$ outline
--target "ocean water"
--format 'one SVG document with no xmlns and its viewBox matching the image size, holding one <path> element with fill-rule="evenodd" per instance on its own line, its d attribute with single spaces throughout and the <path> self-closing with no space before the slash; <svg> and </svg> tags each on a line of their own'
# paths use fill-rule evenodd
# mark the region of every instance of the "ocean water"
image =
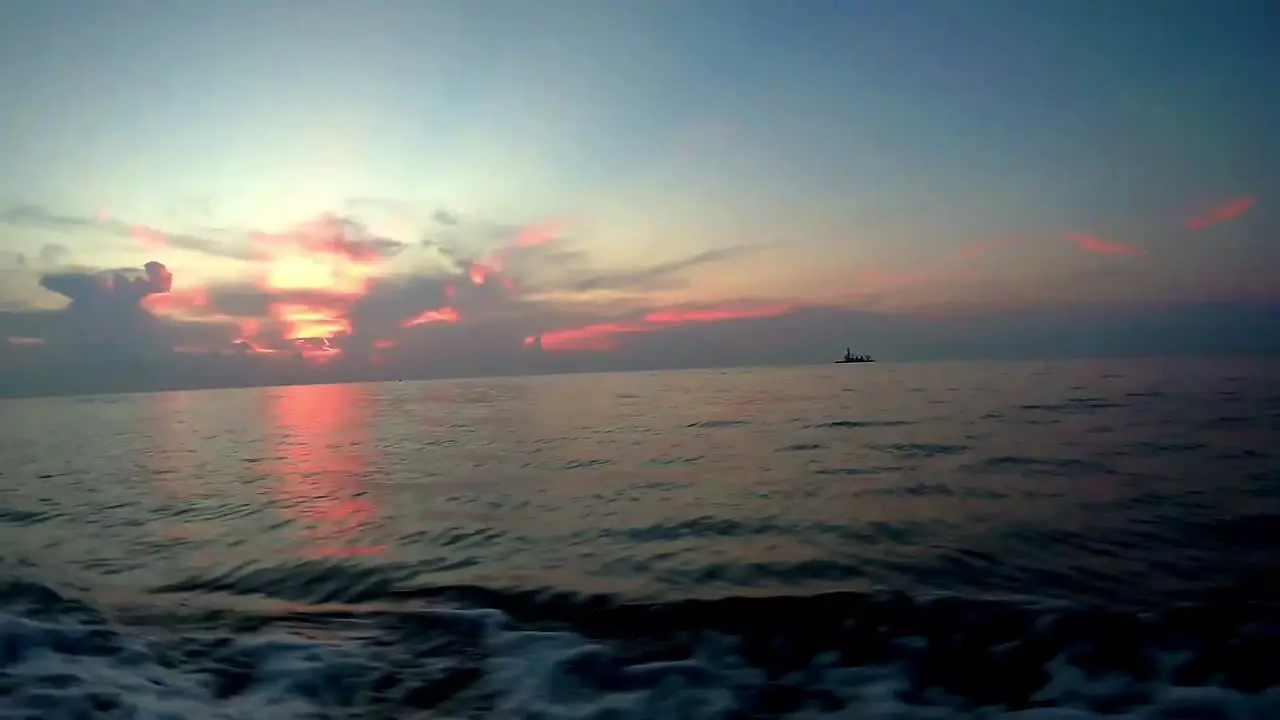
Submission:
<svg viewBox="0 0 1280 720">
<path fill-rule="evenodd" d="M 0 402 L 0 717 L 260 718 L 361 717 L 646 718 L 836 717 L 1012 717 L 1280 718 L 1280 364 L 1263 360 L 1148 360 L 1046 363 L 894 364 L 619 374 L 250 389 Z"/>
</svg>

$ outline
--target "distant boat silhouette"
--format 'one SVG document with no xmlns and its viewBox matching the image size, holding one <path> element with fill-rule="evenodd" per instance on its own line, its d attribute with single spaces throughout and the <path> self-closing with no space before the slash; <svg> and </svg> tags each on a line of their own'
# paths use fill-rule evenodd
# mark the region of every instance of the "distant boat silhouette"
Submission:
<svg viewBox="0 0 1280 720">
<path fill-rule="evenodd" d="M 867 355 L 853 355 L 850 348 L 846 348 L 846 352 L 842 360 L 833 361 L 836 364 L 861 363 L 866 363 L 875 362 L 871 356 Z"/>
</svg>

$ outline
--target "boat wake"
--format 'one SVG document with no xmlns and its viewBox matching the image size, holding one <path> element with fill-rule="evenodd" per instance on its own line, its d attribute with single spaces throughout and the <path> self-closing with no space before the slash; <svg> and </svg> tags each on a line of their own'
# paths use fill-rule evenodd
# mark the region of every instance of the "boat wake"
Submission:
<svg viewBox="0 0 1280 720">
<path fill-rule="evenodd" d="M 839 593 L 805 597 L 743 598 L 646 604 L 537 591 L 501 592 L 463 586 L 357 606 L 311 605 L 245 610 L 187 604 L 185 596 L 162 597 L 156 605 L 107 610 L 34 581 L 11 577 L 0 582 L 0 716 L 39 718 L 230 718 L 405 717 L 430 710 L 431 716 L 529 718 L 722 718 L 777 717 L 938 718 L 979 717 L 1280 718 L 1280 611 L 1266 605 L 1183 605 L 1143 616 L 1032 601 Z"/>
</svg>

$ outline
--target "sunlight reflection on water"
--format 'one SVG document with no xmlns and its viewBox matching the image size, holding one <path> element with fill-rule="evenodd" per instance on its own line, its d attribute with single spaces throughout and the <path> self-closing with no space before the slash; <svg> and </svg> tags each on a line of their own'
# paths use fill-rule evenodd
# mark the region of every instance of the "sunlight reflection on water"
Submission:
<svg viewBox="0 0 1280 720">
<path fill-rule="evenodd" d="M 51 559 L 84 573 L 142 587 L 189 576 L 235 583 L 248 573 L 312 565 L 370 570 L 392 586 L 551 584 L 562 587 L 665 596 L 879 587 L 1011 592 L 1042 588 L 1077 597 L 1172 592 L 1235 582 L 1268 566 L 1262 550 L 1233 526 L 1276 513 L 1277 376 L 1262 365 L 1152 361 L 1085 362 L 731 370 L 255 389 L 8 403 L 25 421 L 7 428 L 0 537 L 15 554 Z M 1140 587 L 1131 579 L 1151 567 L 1164 568 Z"/>
</svg>

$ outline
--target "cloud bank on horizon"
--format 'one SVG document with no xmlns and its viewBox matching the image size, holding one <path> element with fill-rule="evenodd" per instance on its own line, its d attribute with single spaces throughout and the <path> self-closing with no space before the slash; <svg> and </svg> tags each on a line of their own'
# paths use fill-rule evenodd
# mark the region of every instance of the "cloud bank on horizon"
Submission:
<svg viewBox="0 0 1280 720">
<path fill-rule="evenodd" d="M 572 222 L 554 219 L 526 225 L 463 221 L 444 209 L 431 212 L 427 236 L 414 242 L 376 235 L 355 218 L 326 213 L 281 232 L 256 231 L 220 240 L 109 219 L 71 216 L 23 204 L 0 215 L 5 222 L 29 228 L 86 229 L 133 239 L 143 251 L 160 255 L 181 251 L 234 261 L 238 271 L 228 279 L 181 281 L 159 260 L 148 261 L 141 269 L 44 270 L 38 285 L 70 301 L 62 308 L 0 312 L 0 328 L 13 354 L 62 353 L 83 361 L 187 355 L 276 357 L 321 366 L 337 362 L 353 367 L 430 365 L 430 356 L 443 343 L 456 358 L 483 351 L 509 357 L 523 352 L 604 354 L 633 351 L 647 335 L 669 334 L 700 327 L 743 322 L 784 319 L 815 310 L 856 311 L 884 293 L 983 277 L 973 258 L 999 263 L 1001 250 L 1034 242 L 1036 238 L 1002 237 L 960 248 L 944 274 L 868 271 L 856 274 L 857 289 L 842 296 L 786 296 L 763 294 L 667 306 L 647 295 L 654 290 L 696 286 L 698 269 L 747 257 L 761 247 L 739 244 L 649 266 L 608 270 L 592 265 L 588 252 L 572 243 Z M 1126 259 L 1143 257 L 1146 250 L 1082 233 L 1067 233 L 1057 240 L 1084 252 Z M 1252 197 L 1229 201 L 1183 223 L 1189 233 L 1237 218 L 1255 202 Z M 394 272 L 387 263 L 408 254 L 426 261 L 410 272 Z M 56 265 L 67 251 L 57 244 L 40 253 L 45 265 Z M 14 268 L 37 272 L 24 258 L 13 258 Z"/>
<path fill-rule="evenodd" d="M 366 6 L 321 2 L 307 12 L 237 3 L 148 11 L 53 1 L 0 8 L 0 111 L 20 120 L 0 140 L 12 168 L 0 181 L 0 387 L 6 394 L 99 364 L 139 385 L 436 375 L 820 360 L 853 342 L 860 351 L 914 358 L 1161 351 L 1168 348 L 1251 349 L 1259 325 L 1231 321 L 1243 312 L 1271 323 L 1280 264 L 1276 212 L 1265 191 L 1280 184 L 1269 129 L 1280 116 L 1280 90 L 1240 79 L 1280 57 L 1248 2 L 1229 17 L 1205 5 L 1177 5 L 1152 26 L 1150 8 L 1083 3 L 1060 9 L 975 6 L 940 16 L 921 5 L 816 3 L 802 19 L 769 2 L 724 6 L 619 2 L 587 13 L 494 0 L 458 7 L 387 0 Z M 1071 112 L 1045 98 L 1072 96 Z"/>
</svg>

